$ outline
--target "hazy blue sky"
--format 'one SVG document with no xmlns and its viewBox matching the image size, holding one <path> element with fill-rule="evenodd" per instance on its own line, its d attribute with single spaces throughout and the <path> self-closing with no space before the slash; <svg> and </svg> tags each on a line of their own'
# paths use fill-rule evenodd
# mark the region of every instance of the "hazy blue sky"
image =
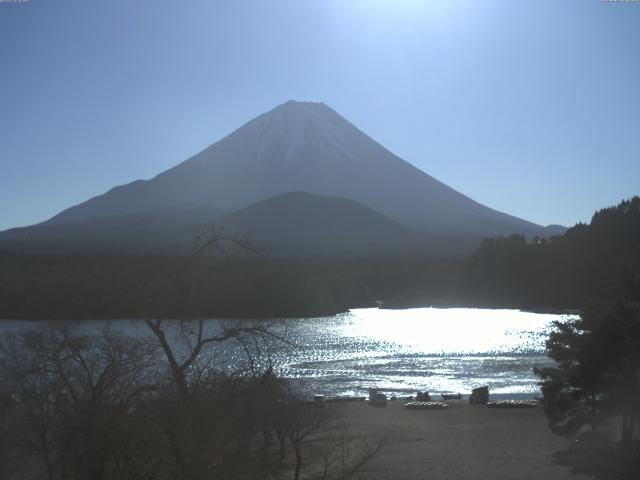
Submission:
<svg viewBox="0 0 640 480">
<path fill-rule="evenodd" d="M 466 1 L 406 0 L 337 1 L 84 0 L 20 0 L 0 4 L 0 229 L 37 222 L 118 184 L 152 176 L 194 154 L 257 115 L 289 99 L 323 101 L 395 153 L 435 177 L 488 206 L 540 223 L 571 224 L 589 219 L 594 210 L 640 192 L 640 3 L 610 3 L 597 0 Z"/>
</svg>

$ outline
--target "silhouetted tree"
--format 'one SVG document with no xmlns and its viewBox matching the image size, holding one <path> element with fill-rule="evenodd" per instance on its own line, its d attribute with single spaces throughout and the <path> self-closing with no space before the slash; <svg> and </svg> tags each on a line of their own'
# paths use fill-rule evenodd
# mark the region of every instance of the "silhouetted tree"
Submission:
<svg viewBox="0 0 640 480">
<path fill-rule="evenodd" d="M 623 443 L 629 443 L 634 437 L 634 426 L 639 417 L 640 381 L 640 310 L 637 304 L 616 302 L 595 304 L 585 310 L 579 319 L 566 322 L 557 322 L 547 342 L 548 355 L 557 362 L 557 366 L 534 370 L 542 381 L 543 403 L 551 428 L 557 433 L 565 435 L 575 435 L 584 425 L 589 424 L 592 430 L 596 430 L 600 422 L 614 415 L 621 415 L 621 436 Z"/>
<path fill-rule="evenodd" d="M 164 353 L 148 338 L 130 338 L 109 329 L 93 334 L 67 324 L 8 335 L 0 343 L 0 377 L 2 381 L 0 408 L 0 456 L 3 479 L 13 480 L 34 479 L 172 480 L 176 478 L 196 480 L 280 478 L 284 475 L 300 477 L 305 467 L 311 476 L 324 469 L 323 479 L 348 478 L 379 450 L 378 441 L 343 435 L 335 420 L 335 405 L 318 410 L 312 402 L 304 402 L 258 356 L 264 345 L 257 345 L 236 331 L 221 343 L 229 350 L 252 356 L 252 361 L 236 363 L 225 369 L 207 353 L 208 342 L 198 351 L 184 376 L 186 391 L 176 388 L 175 378 L 166 367 Z M 198 328 L 182 333 L 198 345 L 197 337 L 208 338 Z M 294 465 L 284 461 L 287 451 L 301 460 Z M 274 434 L 282 436 L 286 441 L 274 449 L 272 440 Z M 193 351 L 183 353 L 190 357 Z"/>
<path fill-rule="evenodd" d="M 9 427 L 14 435 L 11 442 L 15 475 L 42 476 L 49 479 L 102 479 L 114 463 L 126 460 L 119 454 L 122 438 L 127 437 L 129 411 L 147 390 L 146 376 L 152 359 L 151 352 L 145 342 L 129 338 L 105 328 L 99 335 L 80 334 L 69 324 L 5 336 L 0 344 L 0 369 L 6 390 L 14 398 Z"/>
</svg>

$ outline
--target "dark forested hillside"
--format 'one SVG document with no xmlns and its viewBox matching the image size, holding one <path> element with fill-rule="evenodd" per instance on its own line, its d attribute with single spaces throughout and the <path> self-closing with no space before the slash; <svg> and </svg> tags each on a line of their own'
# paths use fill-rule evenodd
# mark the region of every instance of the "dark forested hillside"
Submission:
<svg viewBox="0 0 640 480">
<path fill-rule="evenodd" d="M 244 258 L 226 259 L 202 257 L 186 273 L 183 268 L 190 260 L 185 256 L 97 255 L 49 255 L 0 253 L 0 319 L 82 319 L 163 317 L 168 318 L 217 317 L 251 317 L 255 318 L 311 316 L 336 313 L 352 308 L 376 305 L 380 302 L 401 305 L 410 304 L 441 303 L 449 297 L 455 269 L 453 263 L 432 261 L 422 258 L 400 259 L 304 259 Z"/>
<path fill-rule="evenodd" d="M 457 297 L 467 302 L 483 305 L 503 305 L 523 308 L 580 307 L 592 299 L 614 296 L 614 292 L 624 292 L 625 297 L 638 296 L 638 275 L 640 264 L 640 197 L 634 197 L 615 206 L 603 209 L 595 213 L 590 224 L 578 224 L 563 235 L 530 242 L 521 236 L 486 239 L 467 261 L 458 283 Z"/>
<path fill-rule="evenodd" d="M 335 313 L 352 308 L 382 304 L 392 307 L 463 305 L 528 309 L 555 309 L 578 308 L 595 299 L 617 295 L 640 301 L 640 197 L 636 197 L 597 212 L 589 225 L 578 224 L 559 237 L 529 240 L 520 235 L 483 240 L 476 252 L 465 260 L 428 258 L 420 256 L 365 258 L 284 258 L 260 256 L 252 258 L 236 257 L 228 259 L 203 255 L 184 273 L 183 268 L 190 261 L 188 256 L 118 254 L 55 255 L 0 252 L 0 318 L 143 318 L 147 316 L 164 317 L 255 317 L 312 316 Z"/>
</svg>

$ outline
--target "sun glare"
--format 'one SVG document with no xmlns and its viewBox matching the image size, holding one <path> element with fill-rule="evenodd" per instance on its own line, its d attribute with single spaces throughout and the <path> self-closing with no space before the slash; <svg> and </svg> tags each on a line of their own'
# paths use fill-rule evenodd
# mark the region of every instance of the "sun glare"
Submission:
<svg viewBox="0 0 640 480">
<path fill-rule="evenodd" d="M 352 2 L 344 2 L 344 8 L 348 8 L 364 17 L 375 18 L 387 21 L 400 18 L 413 19 L 419 18 L 424 15 L 438 15 L 447 10 L 450 10 L 455 2 L 451 2 L 438 0 L 382 0 L 364 1 L 363 0 Z"/>
</svg>

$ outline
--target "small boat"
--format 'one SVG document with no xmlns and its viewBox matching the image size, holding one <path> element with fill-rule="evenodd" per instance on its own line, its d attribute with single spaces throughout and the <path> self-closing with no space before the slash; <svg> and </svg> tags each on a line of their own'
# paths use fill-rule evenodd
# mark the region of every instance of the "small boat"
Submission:
<svg viewBox="0 0 640 480">
<path fill-rule="evenodd" d="M 426 402 L 431 401 L 431 397 L 428 391 L 423 391 L 425 392 L 419 391 L 416 394 L 415 400 L 417 401 L 421 401 Z"/>
<path fill-rule="evenodd" d="M 460 393 L 456 393 L 458 394 L 443 394 L 441 395 L 443 400 L 461 400 L 462 398 L 462 394 Z"/>
<path fill-rule="evenodd" d="M 383 393 L 377 391 L 377 389 L 373 389 L 369 388 L 369 399 L 368 404 L 372 406 L 381 407 L 387 407 L 387 396 Z"/>
</svg>

